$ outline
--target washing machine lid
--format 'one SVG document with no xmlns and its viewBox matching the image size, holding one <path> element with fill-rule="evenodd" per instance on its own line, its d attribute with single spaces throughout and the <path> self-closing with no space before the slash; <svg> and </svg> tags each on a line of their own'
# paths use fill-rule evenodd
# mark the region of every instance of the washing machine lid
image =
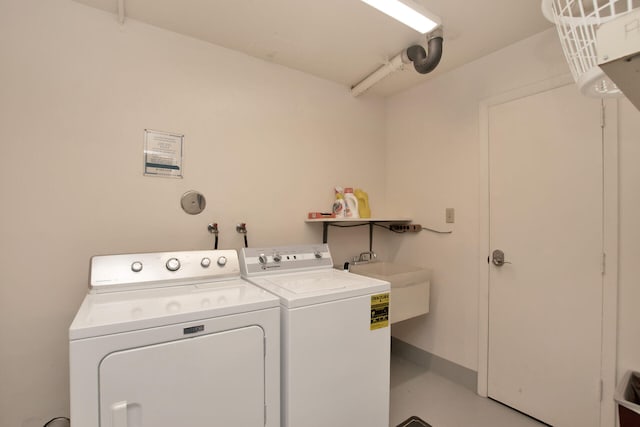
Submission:
<svg viewBox="0 0 640 427">
<path fill-rule="evenodd" d="M 159 288 L 103 293 L 89 293 L 85 298 L 69 330 L 69 335 L 71 340 L 112 334 L 198 320 L 206 319 L 271 308 L 279 307 L 279 299 L 267 292 L 239 278 L 230 280 Z"/>
<path fill-rule="evenodd" d="M 294 308 L 366 295 L 389 292 L 390 288 L 389 282 L 353 274 L 345 271 L 332 269 L 323 269 L 319 270 L 289 273 L 277 275 L 269 275 L 249 277 L 248 280 L 276 295 L 280 298 L 281 304 L 287 308 Z"/>
</svg>

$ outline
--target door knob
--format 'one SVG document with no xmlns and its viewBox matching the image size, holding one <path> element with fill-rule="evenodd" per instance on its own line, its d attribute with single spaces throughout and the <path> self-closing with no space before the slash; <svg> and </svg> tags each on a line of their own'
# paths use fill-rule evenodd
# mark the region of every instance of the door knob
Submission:
<svg viewBox="0 0 640 427">
<path fill-rule="evenodd" d="M 505 256 L 503 251 L 499 249 L 497 249 L 492 252 L 492 262 L 494 265 L 499 267 L 505 264 L 511 264 L 511 262 L 505 261 Z"/>
</svg>

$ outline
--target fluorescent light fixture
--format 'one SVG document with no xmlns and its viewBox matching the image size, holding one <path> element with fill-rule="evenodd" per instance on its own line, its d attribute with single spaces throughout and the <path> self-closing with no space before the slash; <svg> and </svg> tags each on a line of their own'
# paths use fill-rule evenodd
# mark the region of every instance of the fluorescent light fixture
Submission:
<svg viewBox="0 0 640 427">
<path fill-rule="evenodd" d="M 420 6 L 410 6 L 407 4 L 398 0 L 360 0 L 419 32 L 424 34 L 432 30 L 440 24 L 433 19 L 426 17 L 424 12 L 418 12 L 416 9 Z"/>
</svg>

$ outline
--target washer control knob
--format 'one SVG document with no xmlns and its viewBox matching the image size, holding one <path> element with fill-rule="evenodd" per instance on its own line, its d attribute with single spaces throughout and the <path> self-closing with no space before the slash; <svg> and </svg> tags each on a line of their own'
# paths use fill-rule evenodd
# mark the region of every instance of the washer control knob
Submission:
<svg viewBox="0 0 640 427">
<path fill-rule="evenodd" d="M 314 253 L 315 258 L 319 259 L 322 258 L 322 254 L 319 250 L 315 250 Z"/>
<path fill-rule="evenodd" d="M 274 262 L 278 263 L 280 262 L 282 258 L 280 254 L 279 253 L 275 253 L 274 252 L 273 257 Z"/>
<path fill-rule="evenodd" d="M 138 261 L 136 261 L 131 264 L 131 270 L 136 273 L 141 271 L 143 269 L 143 265 L 142 262 Z"/>
<path fill-rule="evenodd" d="M 166 263 L 166 268 L 170 271 L 176 271 L 180 269 L 181 265 L 180 266 L 180 261 L 176 258 L 170 258 Z"/>
<path fill-rule="evenodd" d="M 225 266 L 227 262 L 227 258 L 224 256 L 220 256 L 217 260 L 217 262 L 218 266 L 223 267 Z"/>
<path fill-rule="evenodd" d="M 211 264 L 211 259 L 207 257 L 203 258 L 202 258 L 201 262 L 201 266 L 204 268 L 208 268 Z"/>
<path fill-rule="evenodd" d="M 268 260 L 266 255 L 264 254 L 260 254 L 258 258 L 259 263 L 265 265 L 266 265 Z"/>
</svg>

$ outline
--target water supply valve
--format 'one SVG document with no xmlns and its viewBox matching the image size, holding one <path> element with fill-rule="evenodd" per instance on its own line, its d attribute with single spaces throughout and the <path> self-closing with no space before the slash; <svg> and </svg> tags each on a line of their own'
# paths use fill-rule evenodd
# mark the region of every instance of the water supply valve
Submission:
<svg viewBox="0 0 640 427">
<path fill-rule="evenodd" d="M 208 225 L 208 231 L 212 234 L 216 235 L 216 237 L 219 233 L 218 224 L 216 223 L 211 223 L 209 224 Z"/>
<path fill-rule="evenodd" d="M 236 227 L 236 231 L 244 236 L 244 244 L 247 249 L 248 247 L 247 230 L 246 223 L 238 223 Z"/>
</svg>

